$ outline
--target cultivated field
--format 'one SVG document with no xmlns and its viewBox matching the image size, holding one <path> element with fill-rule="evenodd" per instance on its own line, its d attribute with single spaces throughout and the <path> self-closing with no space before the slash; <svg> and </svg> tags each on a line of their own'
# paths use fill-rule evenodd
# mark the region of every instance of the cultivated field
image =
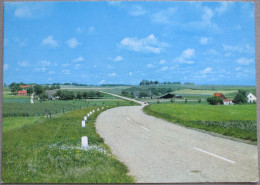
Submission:
<svg viewBox="0 0 260 185">
<path fill-rule="evenodd" d="M 253 140 L 251 141 L 256 141 L 256 128 L 256 104 L 247 105 L 219 106 L 206 105 L 190 104 L 152 104 L 144 108 L 144 111 L 149 114 L 157 117 L 165 119 L 171 122 L 183 125 L 189 127 L 197 128 L 218 133 L 239 138 Z"/>
</svg>

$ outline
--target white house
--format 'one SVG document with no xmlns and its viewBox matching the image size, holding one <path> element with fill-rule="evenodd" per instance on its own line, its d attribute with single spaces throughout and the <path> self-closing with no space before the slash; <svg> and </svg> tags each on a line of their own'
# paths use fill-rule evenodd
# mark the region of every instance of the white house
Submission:
<svg viewBox="0 0 260 185">
<path fill-rule="evenodd" d="M 224 105 L 233 105 L 233 104 L 232 100 L 226 99 L 224 99 L 223 102 Z"/>
<path fill-rule="evenodd" d="M 248 103 L 251 103 L 256 102 L 256 97 L 251 93 L 247 93 L 246 96 L 247 94 Z"/>
</svg>

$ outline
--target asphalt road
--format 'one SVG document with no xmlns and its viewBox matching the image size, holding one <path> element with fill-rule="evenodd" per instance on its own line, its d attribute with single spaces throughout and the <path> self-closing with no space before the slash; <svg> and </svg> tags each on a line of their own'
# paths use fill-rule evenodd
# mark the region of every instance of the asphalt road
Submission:
<svg viewBox="0 0 260 185">
<path fill-rule="evenodd" d="M 142 110 L 142 106 L 130 106 L 126 107 L 121 107 L 110 109 L 100 114 L 97 119 L 96 124 L 97 131 L 100 135 L 110 147 L 113 154 L 117 156 L 119 160 L 126 164 L 130 171 L 130 175 L 136 177 L 137 182 L 144 182 L 148 183 L 155 182 L 245 182 L 258 181 L 257 152 L 257 146 L 210 135 L 205 133 L 173 124 L 161 119 L 156 118 L 145 114 Z"/>
</svg>

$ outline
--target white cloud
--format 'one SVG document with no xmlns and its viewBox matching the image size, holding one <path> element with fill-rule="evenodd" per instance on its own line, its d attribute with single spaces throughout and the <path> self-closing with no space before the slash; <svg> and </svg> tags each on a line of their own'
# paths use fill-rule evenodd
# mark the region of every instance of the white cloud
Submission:
<svg viewBox="0 0 260 185">
<path fill-rule="evenodd" d="M 152 64 L 147 64 L 146 66 L 149 68 L 153 68 L 155 66 Z"/>
<path fill-rule="evenodd" d="M 201 73 L 199 74 L 207 74 L 212 72 L 212 68 L 208 67 L 203 70 L 199 72 Z"/>
<path fill-rule="evenodd" d="M 102 80 L 98 83 L 100 84 L 104 84 L 105 82 L 105 80 Z"/>
<path fill-rule="evenodd" d="M 74 68 L 77 69 L 79 69 L 81 66 L 81 64 L 75 64 Z"/>
<path fill-rule="evenodd" d="M 42 68 L 34 68 L 34 71 L 39 72 L 45 72 L 46 70 L 46 68 L 44 67 L 40 67 Z"/>
<path fill-rule="evenodd" d="M 51 75 L 54 74 L 56 73 L 53 71 L 50 71 L 47 73 Z"/>
<path fill-rule="evenodd" d="M 130 11 L 129 10 L 129 14 L 135 16 L 144 15 L 146 12 L 141 6 L 137 5 L 133 5 Z"/>
<path fill-rule="evenodd" d="M 238 59 L 237 62 L 242 65 L 248 65 L 254 62 L 253 58 L 249 59 L 243 57 L 243 58 Z"/>
<path fill-rule="evenodd" d="M 111 73 L 107 75 L 113 77 L 116 76 L 116 73 Z"/>
<path fill-rule="evenodd" d="M 254 53 L 254 49 L 250 44 L 242 45 L 244 46 L 238 45 L 229 45 L 223 44 L 222 47 L 223 45 L 223 49 L 226 53 L 224 54 L 227 56 L 231 56 L 232 54 L 232 52 L 247 53 L 252 53 L 250 54 Z"/>
<path fill-rule="evenodd" d="M 121 47 L 131 50 L 139 52 L 145 52 L 160 53 L 163 49 L 165 47 L 169 46 L 168 44 L 163 42 L 159 42 L 155 36 L 153 35 L 155 34 L 150 34 L 148 37 L 140 39 L 135 37 L 133 38 L 131 38 L 127 37 L 123 39 L 120 43 Z"/>
<path fill-rule="evenodd" d="M 95 32 L 95 27 L 91 26 L 88 28 L 88 34 L 91 34 Z"/>
<path fill-rule="evenodd" d="M 70 70 L 66 69 L 65 69 L 61 71 L 63 72 L 62 73 L 67 75 L 70 74 Z"/>
<path fill-rule="evenodd" d="M 66 42 L 67 44 L 70 48 L 74 48 L 78 46 L 80 44 L 76 38 L 72 38 L 70 39 Z"/>
<path fill-rule="evenodd" d="M 52 35 L 50 36 L 49 36 L 43 39 L 42 42 L 43 45 L 48 45 L 52 47 L 57 47 L 58 46 L 58 42 L 55 40 L 54 40 Z"/>
<path fill-rule="evenodd" d="M 80 56 L 80 57 L 74 59 L 73 61 L 74 63 L 84 61 L 84 58 Z"/>
<path fill-rule="evenodd" d="M 167 62 L 165 60 L 161 60 L 160 59 L 159 64 L 165 64 Z"/>
<path fill-rule="evenodd" d="M 161 71 L 167 71 L 168 70 L 168 66 L 165 66 L 161 68 Z"/>
<path fill-rule="evenodd" d="M 222 14 L 226 12 L 228 9 L 233 3 L 234 2 L 220 2 L 220 6 L 216 7 L 215 10 L 218 14 Z"/>
<path fill-rule="evenodd" d="M 129 72 L 129 74 L 131 77 L 133 73 L 131 72 Z"/>
<path fill-rule="evenodd" d="M 31 17 L 32 15 L 32 13 L 28 7 L 22 6 L 24 7 L 20 7 L 15 10 L 14 14 L 15 16 L 20 18 Z"/>
<path fill-rule="evenodd" d="M 200 39 L 200 43 L 203 45 L 204 45 L 208 44 L 209 38 L 205 37 L 203 37 Z"/>
<path fill-rule="evenodd" d="M 116 62 L 118 62 L 124 60 L 123 57 L 119 56 L 115 57 L 113 61 Z"/>
<path fill-rule="evenodd" d="M 8 64 L 4 64 L 3 69 L 4 67 L 4 71 L 7 71 L 9 67 Z"/>
<path fill-rule="evenodd" d="M 196 63 L 192 60 L 190 60 L 194 57 L 195 53 L 195 50 L 193 49 L 187 48 L 189 49 L 184 50 L 181 55 L 180 57 L 175 58 L 175 62 L 176 61 L 180 63 L 192 64 Z"/>
<path fill-rule="evenodd" d="M 52 63 L 47 60 L 42 60 L 41 62 L 40 60 L 40 65 L 43 66 L 48 66 Z"/>
<path fill-rule="evenodd" d="M 174 14 L 176 10 L 176 8 L 169 7 L 171 8 L 168 8 L 164 10 L 158 12 L 153 15 L 152 16 L 152 21 L 156 23 L 165 24 L 169 24 L 171 23 L 171 19 L 170 16 Z"/>
<path fill-rule="evenodd" d="M 213 10 L 206 6 L 206 7 L 203 8 L 204 14 L 202 16 L 202 20 L 206 23 L 211 23 L 211 20 L 214 15 L 214 14 Z"/>
<path fill-rule="evenodd" d="M 28 61 L 24 60 L 25 61 L 20 61 L 19 60 L 18 65 L 22 67 L 26 67 L 30 65 L 30 63 Z"/>
<path fill-rule="evenodd" d="M 243 69 L 241 67 L 237 67 L 236 66 L 235 71 L 241 71 Z"/>
<path fill-rule="evenodd" d="M 77 27 L 76 30 L 77 33 L 84 33 L 85 31 L 85 29 L 80 27 Z"/>
</svg>

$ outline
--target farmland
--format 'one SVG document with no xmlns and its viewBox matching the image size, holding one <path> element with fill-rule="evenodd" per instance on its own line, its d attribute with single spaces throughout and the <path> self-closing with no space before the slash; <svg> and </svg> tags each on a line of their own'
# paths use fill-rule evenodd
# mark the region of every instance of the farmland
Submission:
<svg viewBox="0 0 260 185">
<path fill-rule="evenodd" d="M 136 103 L 118 99 L 109 95 L 105 95 L 99 99 L 75 100 L 53 100 L 41 101 L 35 100 L 35 104 L 30 104 L 29 97 L 11 95 L 7 90 L 4 97 L 3 110 L 2 157 L 2 181 L 6 183 L 103 183 L 130 183 L 135 182 L 135 179 L 127 174 L 128 170 L 126 166 L 115 158 L 111 152 L 109 147 L 105 145 L 103 139 L 96 133 L 95 126 L 95 121 L 100 112 L 96 112 L 89 117 L 85 128 L 81 128 L 81 121 L 86 114 L 94 109 L 105 107 L 105 109 L 120 106 L 138 105 Z M 81 136 L 87 136 L 89 141 L 89 149 L 81 148 Z M 46 107 L 52 114 L 52 118 L 46 118 L 43 114 Z"/>
<path fill-rule="evenodd" d="M 246 105 L 222 106 L 203 105 L 193 104 L 165 104 L 153 104 L 148 106 L 144 108 L 144 111 L 149 114 L 157 117 L 165 119 L 171 122 L 186 126 L 214 132 L 226 135 L 249 140 L 256 141 L 256 104 Z"/>
</svg>

